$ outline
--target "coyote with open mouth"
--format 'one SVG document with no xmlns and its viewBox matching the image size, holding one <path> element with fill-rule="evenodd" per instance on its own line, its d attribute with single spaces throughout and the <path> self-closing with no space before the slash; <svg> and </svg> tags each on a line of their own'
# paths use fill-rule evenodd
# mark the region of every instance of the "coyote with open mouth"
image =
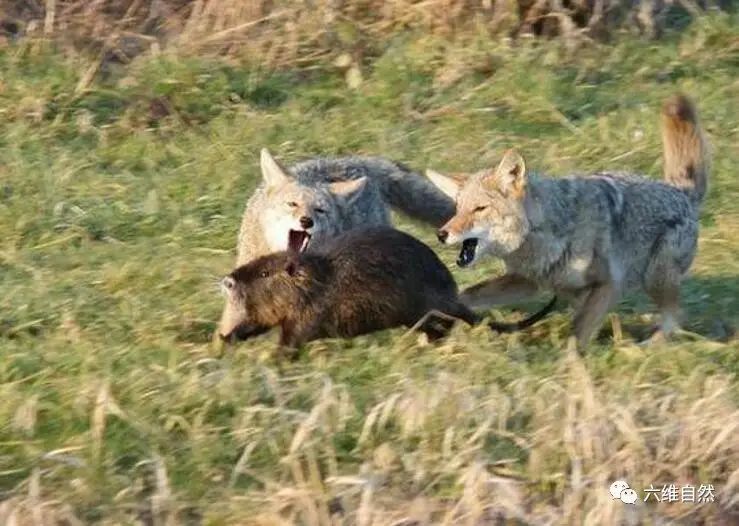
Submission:
<svg viewBox="0 0 739 526">
<path fill-rule="evenodd" d="M 574 329 L 577 347 L 581 348 L 587 344 L 608 311 L 625 291 L 642 287 L 656 303 L 662 314 L 660 329 L 655 336 L 667 338 L 677 327 L 680 282 L 690 268 L 697 246 L 699 209 L 706 192 L 710 161 L 708 147 L 693 104 L 686 96 L 676 95 L 665 101 L 662 112 L 662 130 L 664 157 L 664 181 L 659 181 L 620 172 L 602 172 L 591 175 L 556 178 L 528 175 L 522 156 L 512 150 L 507 151 L 497 167 L 464 177 L 443 175 L 429 170 L 427 176 L 448 195 L 456 199 L 456 214 L 436 233 L 442 243 L 461 245 L 458 266 L 467 267 L 486 255 L 500 257 L 506 265 L 507 273 L 462 291 L 461 299 L 469 308 L 488 308 L 495 304 L 520 300 L 542 289 L 553 290 L 558 296 L 571 299 L 575 308 Z"/>
</svg>

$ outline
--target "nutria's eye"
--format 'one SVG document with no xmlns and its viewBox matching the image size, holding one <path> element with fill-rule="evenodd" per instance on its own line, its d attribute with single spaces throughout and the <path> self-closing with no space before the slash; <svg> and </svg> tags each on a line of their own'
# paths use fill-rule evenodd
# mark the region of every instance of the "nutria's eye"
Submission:
<svg viewBox="0 0 739 526">
<path fill-rule="evenodd" d="M 321 208 L 316 208 L 314 209 L 317 214 L 322 214 L 326 213 L 326 210 Z"/>
<path fill-rule="evenodd" d="M 268 271 L 261 271 L 260 273 L 260 277 L 265 278 L 269 276 L 269 275 Z"/>
<path fill-rule="evenodd" d="M 296 202 L 292 201 L 288 202 L 287 203 L 288 207 L 293 208 L 297 208 L 298 206 L 298 204 Z"/>
<path fill-rule="evenodd" d="M 489 207 L 487 206 L 477 206 L 474 210 L 474 212 L 479 212 L 483 211 Z"/>
</svg>

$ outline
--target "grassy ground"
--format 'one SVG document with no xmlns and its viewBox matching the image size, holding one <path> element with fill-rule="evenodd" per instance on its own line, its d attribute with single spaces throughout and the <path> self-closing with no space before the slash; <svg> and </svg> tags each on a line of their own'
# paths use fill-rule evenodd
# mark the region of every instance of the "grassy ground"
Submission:
<svg viewBox="0 0 739 526">
<path fill-rule="evenodd" d="M 388 52 L 364 71 L 364 82 L 353 91 L 333 67 L 275 74 L 212 61 L 143 58 L 100 79 L 87 94 L 74 94 L 88 64 L 26 42 L 0 50 L 0 500 L 0 522 L 18 524 L 333 524 L 501 524 L 504 517 L 516 524 L 736 524 L 739 487 L 739 344 L 732 331 L 739 325 L 739 151 L 739 37 L 737 17 L 708 17 L 657 44 L 629 39 L 569 56 L 555 44 L 510 46 L 470 35 L 454 44 L 412 35 L 390 43 Z M 624 301 L 612 326 L 583 358 L 562 350 L 569 331 L 567 312 L 559 313 L 526 333 L 495 337 L 483 329 L 457 328 L 447 341 L 427 346 L 400 330 L 344 341 L 317 341 L 298 362 L 280 368 L 271 358 L 273 337 L 242 345 L 219 357 L 208 341 L 223 304 L 213 283 L 233 264 L 235 238 L 244 201 L 258 180 L 257 153 L 265 145 L 287 162 L 316 154 L 379 153 L 422 168 L 469 170 L 494 164 L 507 146 L 520 148 L 531 167 L 556 175 L 603 168 L 627 168 L 659 178 L 661 149 L 657 126 L 660 101 L 678 88 L 696 98 L 713 145 L 715 160 L 693 275 L 684 288 L 687 334 L 668 345 L 645 349 L 633 343 L 653 322 L 651 305 L 639 295 Z M 713 483 L 718 502 L 701 504 L 643 502 L 643 487 Z M 610 498 L 608 484 L 619 477 L 639 490 L 640 500 L 633 508 Z M 500 268 L 493 260 L 485 267 L 454 273 L 463 287 Z M 428 229 L 400 222 L 437 248 L 450 266 L 456 254 L 441 250 Z"/>
</svg>

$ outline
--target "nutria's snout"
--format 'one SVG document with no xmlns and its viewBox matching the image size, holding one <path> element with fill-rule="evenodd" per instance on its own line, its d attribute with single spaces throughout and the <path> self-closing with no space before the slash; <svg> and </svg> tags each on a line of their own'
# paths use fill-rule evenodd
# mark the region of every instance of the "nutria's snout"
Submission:
<svg viewBox="0 0 739 526">
<path fill-rule="evenodd" d="M 243 341 L 262 334 L 268 331 L 270 328 L 260 326 L 245 324 L 243 324 L 238 326 L 229 333 L 224 335 L 221 332 L 220 337 L 224 342 L 233 344 L 239 341 Z"/>
</svg>

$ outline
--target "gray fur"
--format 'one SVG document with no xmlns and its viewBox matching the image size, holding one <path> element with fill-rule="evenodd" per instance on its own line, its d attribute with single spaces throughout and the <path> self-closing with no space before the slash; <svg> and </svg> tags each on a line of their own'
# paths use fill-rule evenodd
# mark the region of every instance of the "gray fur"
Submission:
<svg viewBox="0 0 739 526">
<path fill-rule="evenodd" d="M 677 95 L 664 104 L 662 118 L 665 165 L 664 181 L 657 181 L 622 172 L 602 172 L 587 176 L 549 178 L 526 174 L 523 158 L 511 149 L 497 168 L 472 175 L 460 186 L 449 177 L 430 171 L 428 176 L 449 193 L 456 187 L 457 214 L 440 230 L 439 239 L 451 243 L 472 239 L 478 240 L 472 256 L 460 257 L 460 264 L 466 265 L 485 253 L 503 259 L 508 274 L 471 287 L 461 293 L 462 301 L 472 308 L 488 307 L 496 303 L 525 297 L 541 289 L 554 290 L 558 296 L 572 299 L 576 311 L 574 323 L 578 346 L 587 343 L 609 309 L 626 290 L 643 289 L 654 299 L 663 314 L 661 334 L 666 336 L 677 327 L 680 282 L 690 268 L 697 246 L 699 208 L 706 191 L 709 163 L 708 148 L 692 104 L 686 97 Z"/>
<path fill-rule="evenodd" d="M 238 238 L 238 265 L 285 247 L 269 246 L 267 229 L 272 228 L 276 220 L 266 225 L 265 214 L 282 205 L 285 195 L 303 195 L 303 200 L 317 203 L 326 213 L 324 218 L 318 218 L 308 210 L 302 211 L 321 224 L 322 233 L 311 240 L 312 245 L 346 231 L 358 227 L 390 225 L 389 205 L 410 217 L 438 227 L 454 214 L 454 201 L 441 192 L 430 182 L 401 164 L 383 158 L 353 156 L 336 158 L 319 158 L 300 162 L 285 170 L 289 180 L 271 196 L 267 183 L 262 182 L 247 202 Z M 336 182 L 357 180 L 367 178 L 367 184 L 355 195 L 348 199 L 333 194 L 328 185 Z"/>
<path fill-rule="evenodd" d="M 621 173 L 601 173 L 590 177 L 547 178 L 531 177 L 528 182 L 527 206 L 530 229 L 523 243 L 515 250 L 502 256 L 509 267 L 542 285 L 576 291 L 587 284 L 584 274 L 571 267 L 589 267 L 596 261 L 608 261 L 612 277 L 620 282 L 626 290 L 643 286 L 652 260 L 666 250 L 671 250 L 676 270 L 681 274 L 687 271 L 692 261 L 698 229 L 697 211 L 686 192 L 661 182 Z"/>
<path fill-rule="evenodd" d="M 316 158 L 297 163 L 289 171 L 304 185 L 314 185 L 325 182 L 327 178 L 332 181 L 350 180 L 366 177 L 376 185 L 384 202 L 392 207 L 397 209 L 411 218 L 438 227 L 448 220 L 454 213 L 454 201 L 440 191 L 426 179 L 403 164 L 380 157 L 364 156 L 351 156 L 335 158 Z"/>
</svg>

